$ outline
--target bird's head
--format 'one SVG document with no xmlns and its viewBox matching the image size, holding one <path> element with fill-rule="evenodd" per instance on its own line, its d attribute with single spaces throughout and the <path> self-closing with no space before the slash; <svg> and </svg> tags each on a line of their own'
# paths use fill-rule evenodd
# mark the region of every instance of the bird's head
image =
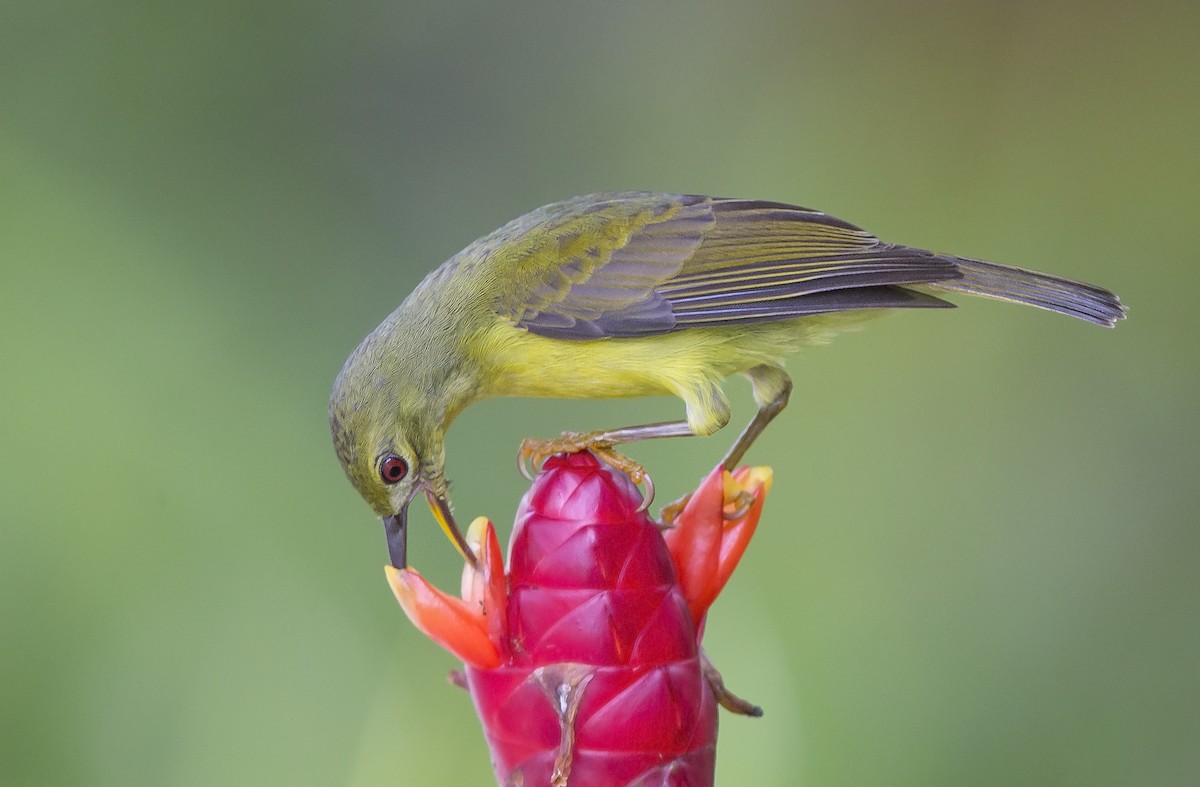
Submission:
<svg viewBox="0 0 1200 787">
<path fill-rule="evenodd" d="M 403 568 L 406 564 L 406 535 L 408 507 L 418 493 L 424 492 L 436 519 L 451 540 L 470 562 L 474 559 L 453 520 L 444 473 L 444 438 L 441 424 L 430 416 L 428 398 L 388 383 L 389 377 L 372 375 L 365 379 L 353 365 L 353 356 L 335 382 L 329 405 L 329 419 L 335 451 L 349 480 L 372 509 L 383 520 L 393 566 Z"/>
</svg>

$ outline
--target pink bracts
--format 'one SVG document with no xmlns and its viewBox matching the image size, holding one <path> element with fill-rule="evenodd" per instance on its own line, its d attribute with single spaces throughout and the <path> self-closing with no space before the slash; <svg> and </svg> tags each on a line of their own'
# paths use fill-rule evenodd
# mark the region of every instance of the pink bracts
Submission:
<svg viewBox="0 0 1200 787">
<path fill-rule="evenodd" d="M 386 569 L 397 599 L 417 628 L 465 662 L 464 680 L 485 731 L 497 780 L 504 785 L 712 785 L 715 756 L 719 678 L 700 650 L 705 615 L 741 557 L 756 526 L 772 475 L 768 468 L 739 468 L 733 475 L 716 470 L 707 477 L 665 534 L 638 508 L 642 496 L 628 478 L 586 453 L 549 458 L 518 511 L 506 577 L 493 524 L 479 517 L 466 535 L 480 568 L 465 566 L 460 599 L 437 590 L 412 569 Z"/>
</svg>

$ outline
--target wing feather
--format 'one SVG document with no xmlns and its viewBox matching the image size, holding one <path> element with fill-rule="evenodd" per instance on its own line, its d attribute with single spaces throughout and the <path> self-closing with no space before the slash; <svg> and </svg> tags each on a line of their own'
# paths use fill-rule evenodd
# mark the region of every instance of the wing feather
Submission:
<svg viewBox="0 0 1200 787">
<path fill-rule="evenodd" d="M 520 271 L 495 301 L 496 311 L 520 328 L 549 337 L 567 339 L 644 336 L 706 325 L 761 322 L 850 309 L 949 306 L 943 300 L 904 289 L 902 285 L 944 282 L 961 276 L 951 258 L 884 243 L 858 227 L 820 212 L 773 202 L 634 192 L 584 197 L 542 208 L 519 219 L 479 242 L 496 264 Z"/>
</svg>

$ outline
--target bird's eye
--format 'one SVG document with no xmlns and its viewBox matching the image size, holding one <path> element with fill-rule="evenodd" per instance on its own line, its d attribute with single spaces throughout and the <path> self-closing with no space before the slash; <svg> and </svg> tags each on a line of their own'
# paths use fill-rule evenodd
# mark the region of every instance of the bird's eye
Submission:
<svg viewBox="0 0 1200 787">
<path fill-rule="evenodd" d="M 395 484 L 404 478 L 408 473 L 409 468 L 406 462 L 396 455 L 387 455 L 381 461 L 379 467 L 380 476 L 385 484 Z"/>
</svg>

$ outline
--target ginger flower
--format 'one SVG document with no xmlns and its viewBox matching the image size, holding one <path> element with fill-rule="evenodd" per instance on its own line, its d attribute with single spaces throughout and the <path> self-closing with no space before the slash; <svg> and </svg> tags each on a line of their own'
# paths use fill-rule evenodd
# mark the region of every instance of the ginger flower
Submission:
<svg viewBox="0 0 1200 787">
<path fill-rule="evenodd" d="M 754 532 L 771 479 L 769 468 L 740 468 L 732 474 L 716 469 L 705 479 L 665 533 L 641 510 L 639 490 L 627 477 L 586 453 L 550 457 L 521 503 L 510 545 L 506 575 L 493 524 L 482 517 L 471 524 L 466 538 L 479 567 L 465 566 L 460 598 L 439 591 L 412 569 L 386 568 L 390 585 L 407 615 L 420 630 L 465 663 L 456 681 L 468 689 L 485 732 L 497 781 L 503 785 L 712 785 L 714 771 L 718 703 L 741 714 L 759 715 L 758 709 L 730 694 L 700 648 L 706 613 L 732 572 Z"/>
</svg>

